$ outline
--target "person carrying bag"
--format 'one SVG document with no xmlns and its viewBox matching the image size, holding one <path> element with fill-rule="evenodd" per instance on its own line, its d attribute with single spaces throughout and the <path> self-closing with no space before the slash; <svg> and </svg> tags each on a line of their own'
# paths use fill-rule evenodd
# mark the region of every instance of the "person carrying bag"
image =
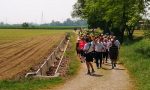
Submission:
<svg viewBox="0 0 150 90">
<path fill-rule="evenodd" d="M 93 62 L 93 55 L 92 57 L 93 46 L 88 37 L 86 40 L 86 43 L 83 50 L 84 50 L 85 54 L 86 65 L 88 70 L 87 74 L 90 74 L 90 76 L 92 71 L 93 74 L 95 72 L 93 66 L 91 62 Z M 90 67 L 92 69 L 91 73 L 90 71 Z"/>
</svg>

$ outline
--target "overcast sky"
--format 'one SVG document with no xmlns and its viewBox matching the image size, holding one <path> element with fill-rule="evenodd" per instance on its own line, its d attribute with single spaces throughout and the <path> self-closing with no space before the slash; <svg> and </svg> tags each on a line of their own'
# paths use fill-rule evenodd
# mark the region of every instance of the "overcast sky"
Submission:
<svg viewBox="0 0 150 90">
<path fill-rule="evenodd" d="M 14 23 L 31 22 L 41 23 L 51 22 L 53 20 L 61 21 L 61 22 L 65 20 L 67 18 L 71 18 L 71 14 L 73 7 L 72 9 L 73 4 L 78 0 L 0 0 L 0 22 L 9 23 L 14 24 Z M 43 13 L 43 20 L 42 17 L 42 11 Z"/>
</svg>

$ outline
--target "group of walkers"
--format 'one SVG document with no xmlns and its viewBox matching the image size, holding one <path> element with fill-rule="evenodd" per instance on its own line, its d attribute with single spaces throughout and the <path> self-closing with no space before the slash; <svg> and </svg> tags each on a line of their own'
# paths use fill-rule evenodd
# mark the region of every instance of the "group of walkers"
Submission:
<svg viewBox="0 0 150 90">
<path fill-rule="evenodd" d="M 76 42 L 76 47 L 77 55 L 79 56 L 82 63 L 85 62 L 86 62 L 87 67 L 88 71 L 87 74 L 90 74 L 95 72 L 95 71 L 92 64 L 92 63 L 94 59 L 97 67 L 97 69 L 98 69 L 102 68 L 102 64 L 107 63 L 108 63 L 108 59 L 112 60 L 111 61 L 112 67 L 113 70 L 115 66 L 116 68 L 116 64 L 118 57 L 120 45 L 120 42 L 117 40 L 115 36 L 111 35 L 105 35 L 101 34 L 97 35 L 92 35 L 84 33 L 82 33 L 80 32 L 77 43 Z"/>
</svg>

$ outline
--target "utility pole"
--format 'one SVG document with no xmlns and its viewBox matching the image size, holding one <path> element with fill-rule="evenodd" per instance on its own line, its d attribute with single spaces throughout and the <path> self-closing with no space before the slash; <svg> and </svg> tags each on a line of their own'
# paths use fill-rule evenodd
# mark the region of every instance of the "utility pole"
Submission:
<svg viewBox="0 0 150 90">
<path fill-rule="evenodd" d="M 42 10 L 41 20 L 41 24 L 43 24 L 43 12 Z"/>
<path fill-rule="evenodd" d="M 5 19 L 5 24 L 7 24 L 7 16 Z"/>
</svg>

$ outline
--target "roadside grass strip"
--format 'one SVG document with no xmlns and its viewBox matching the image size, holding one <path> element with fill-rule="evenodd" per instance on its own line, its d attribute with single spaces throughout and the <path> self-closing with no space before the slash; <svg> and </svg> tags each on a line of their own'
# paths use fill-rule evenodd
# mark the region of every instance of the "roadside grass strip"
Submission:
<svg viewBox="0 0 150 90">
<path fill-rule="evenodd" d="M 124 64 L 128 69 L 132 77 L 135 78 L 136 85 L 136 89 L 139 90 L 150 90 L 150 40 L 148 39 L 143 39 L 136 41 L 136 40 L 127 44 L 123 45 L 120 52 L 120 61 L 124 63 Z"/>
</svg>

